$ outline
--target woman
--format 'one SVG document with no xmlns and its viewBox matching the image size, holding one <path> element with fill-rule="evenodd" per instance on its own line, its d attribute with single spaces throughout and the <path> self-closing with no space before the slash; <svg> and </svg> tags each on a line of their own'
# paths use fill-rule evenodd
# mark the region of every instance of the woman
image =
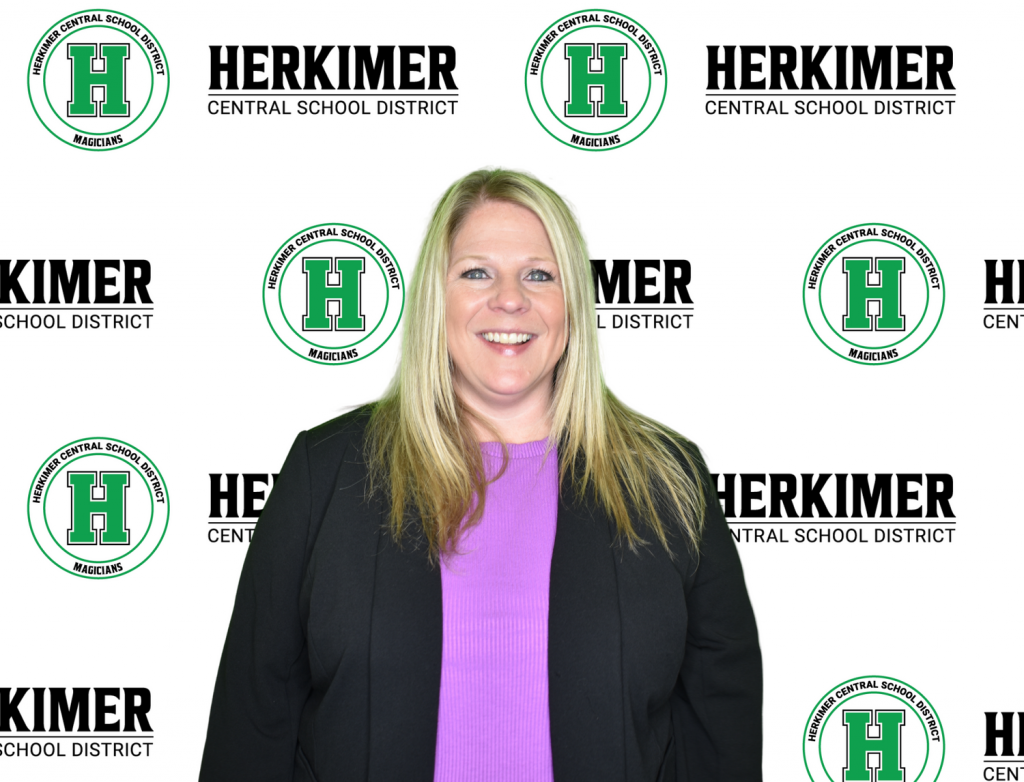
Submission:
<svg viewBox="0 0 1024 782">
<path fill-rule="evenodd" d="M 604 386 L 599 368 L 591 276 L 584 241 L 566 204 L 552 191 L 527 175 L 500 170 L 475 172 L 451 186 L 429 225 L 412 286 L 400 370 L 383 400 L 299 435 L 268 501 L 246 558 L 213 699 L 201 780 L 690 780 L 694 782 L 760 780 L 761 672 L 756 630 L 734 546 L 697 450 L 679 435 L 623 406 Z"/>
</svg>

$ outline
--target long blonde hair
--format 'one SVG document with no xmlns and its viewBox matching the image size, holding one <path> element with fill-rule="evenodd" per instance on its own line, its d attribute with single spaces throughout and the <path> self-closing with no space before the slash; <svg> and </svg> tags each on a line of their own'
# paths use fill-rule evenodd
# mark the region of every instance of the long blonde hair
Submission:
<svg viewBox="0 0 1024 782">
<path fill-rule="evenodd" d="M 695 448 L 677 433 L 623 405 L 605 386 L 600 368 L 592 273 L 585 242 L 571 210 L 558 195 L 538 180 L 519 172 L 498 169 L 476 171 L 454 183 L 442 197 L 429 224 L 411 284 L 403 334 L 401 364 L 385 395 L 373 406 L 365 447 L 371 490 L 390 496 L 389 531 L 400 542 L 416 512 L 432 557 L 456 552 L 461 533 L 482 517 L 487 484 L 480 450 L 466 409 L 455 392 L 446 331 L 446 282 L 452 242 L 471 211 L 485 202 L 502 201 L 524 206 L 538 216 L 545 229 L 561 273 L 565 302 L 567 346 L 556 367 L 550 414 L 552 425 L 549 442 L 557 447 L 562 492 L 569 486 L 580 502 L 592 497 L 614 518 L 620 538 L 633 548 L 644 542 L 639 526 L 648 528 L 667 549 L 670 528 L 679 527 L 694 550 L 699 542 L 705 504 L 702 470 Z"/>
</svg>

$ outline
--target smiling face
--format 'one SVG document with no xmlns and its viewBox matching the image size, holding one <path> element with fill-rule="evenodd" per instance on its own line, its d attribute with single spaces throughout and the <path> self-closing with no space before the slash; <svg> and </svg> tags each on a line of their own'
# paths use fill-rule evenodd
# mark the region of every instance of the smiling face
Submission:
<svg viewBox="0 0 1024 782">
<path fill-rule="evenodd" d="M 542 222 L 532 211 L 510 202 L 488 201 L 471 211 L 454 239 L 447 276 L 446 325 L 449 351 L 455 366 L 454 384 L 458 395 L 469 407 L 495 423 L 503 434 L 508 430 L 500 422 L 508 422 L 515 431 L 538 431 L 547 427 L 547 412 L 552 392 L 554 369 L 566 345 L 564 297 L 561 274 Z"/>
</svg>

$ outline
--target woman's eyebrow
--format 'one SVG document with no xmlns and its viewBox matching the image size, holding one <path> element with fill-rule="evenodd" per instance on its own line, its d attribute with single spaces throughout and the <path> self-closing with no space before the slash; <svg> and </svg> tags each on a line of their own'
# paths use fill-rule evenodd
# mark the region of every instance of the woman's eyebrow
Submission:
<svg viewBox="0 0 1024 782">
<path fill-rule="evenodd" d="M 471 260 L 486 261 L 492 260 L 492 256 L 476 253 L 456 257 L 451 259 L 450 263 L 454 264 L 459 262 Z M 521 260 L 527 262 L 543 262 L 558 263 L 553 257 L 547 256 L 536 256 L 532 255 L 516 260 Z"/>
</svg>

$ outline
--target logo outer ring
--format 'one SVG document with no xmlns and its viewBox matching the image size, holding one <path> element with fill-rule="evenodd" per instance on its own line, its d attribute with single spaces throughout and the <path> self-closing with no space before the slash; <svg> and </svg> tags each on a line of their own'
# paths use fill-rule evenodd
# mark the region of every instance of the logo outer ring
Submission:
<svg viewBox="0 0 1024 782">
<path fill-rule="evenodd" d="M 398 329 L 404 312 L 406 289 L 404 275 L 394 253 L 378 236 L 367 230 L 351 224 L 336 222 L 324 222 L 306 227 L 292 235 L 277 248 L 268 265 L 262 281 L 262 303 L 265 318 L 272 332 L 279 342 L 293 354 L 310 363 L 322 366 L 343 366 L 361 361 L 377 352 L 388 342 Z M 401 283 L 399 309 L 394 323 L 387 335 L 373 350 L 354 359 L 346 361 L 325 361 L 311 358 L 293 348 L 275 326 L 268 309 L 267 296 L 267 285 L 270 273 L 281 252 L 297 237 L 314 229 L 323 227 L 336 227 L 353 229 L 369 236 L 386 251 L 394 265 Z M 350 244 L 350 239 L 338 239 L 331 240 Z M 362 248 L 366 252 L 372 252 L 367 248 Z M 279 284 L 283 279 L 283 275 L 279 280 Z"/>
<path fill-rule="evenodd" d="M 936 720 L 941 738 L 942 751 L 938 769 L 935 770 L 935 775 L 927 779 L 923 778 L 920 773 L 914 782 L 936 782 L 941 775 L 941 771 L 944 766 L 946 747 L 946 739 L 940 716 L 932 703 L 920 690 L 906 682 L 891 676 L 875 675 L 868 674 L 851 678 L 832 686 L 813 706 L 809 715 L 802 734 L 802 754 L 805 770 L 812 782 L 829 782 L 829 780 L 817 779 L 811 772 L 807 759 L 807 744 L 806 737 L 815 713 L 823 702 L 839 688 L 849 683 L 871 679 L 877 679 L 897 683 L 904 686 L 927 704 Z M 927 769 L 922 769 L 922 774 Z"/>
<path fill-rule="evenodd" d="M 815 336 L 830 352 L 851 363 L 862 366 L 876 366 L 893 364 L 906 358 L 917 352 L 929 341 L 936 331 L 944 313 L 946 284 L 942 270 L 932 251 L 919 237 L 903 228 L 890 224 L 878 222 L 864 222 L 847 227 L 835 233 L 823 242 L 815 252 L 807 266 L 803 278 L 802 301 L 805 318 Z M 819 334 L 808 311 L 807 293 L 807 282 L 811 269 L 823 250 L 838 236 L 853 229 L 874 226 L 894 229 L 912 237 L 926 249 L 937 271 L 941 284 L 941 302 L 939 311 L 934 324 L 928 334 L 913 350 L 888 361 L 863 361 L 851 358 L 836 350 Z"/>
<path fill-rule="evenodd" d="M 89 152 L 111 152 L 127 147 L 145 136 L 155 125 L 161 116 L 169 98 L 170 80 L 170 67 L 166 51 L 154 34 L 139 20 L 123 12 L 105 8 L 89 8 L 72 13 L 51 24 L 33 47 L 26 76 L 26 85 L 31 106 L 36 117 L 47 131 L 63 143 L 77 150 Z M 153 120 L 139 135 L 124 143 L 109 147 L 91 147 L 79 146 L 65 139 L 51 128 L 43 119 L 33 97 L 32 82 L 32 66 L 40 46 L 51 30 L 68 19 L 87 13 L 112 13 L 136 23 L 142 28 L 156 45 L 164 64 L 166 83 L 164 98 Z M 47 63 L 52 53 L 48 52 L 46 58 Z M 145 52 L 144 47 L 139 47 Z M 152 59 L 149 66 L 152 67 Z"/>
<path fill-rule="evenodd" d="M 63 571 L 77 577 L 92 581 L 107 580 L 123 576 L 138 569 L 149 560 L 161 545 L 169 526 L 170 504 L 170 492 L 164 476 L 151 458 L 135 445 L 116 438 L 101 436 L 93 436 L 77 439 L 64 444 L 49 455 L 35 472 L 30 485 L 26 505 L 30 531 L 36 545 L 49 561 Z M 118 573 L 107 575 L 92 575 L 74 572 L 53 559 L 40 542 L 35 530 L 32 512 L 32 498 L 37 479 L 42 470 L 62 451 L 76 444 L 91 441 L 115 442 L 126 446 L 139 454 L 156 473 L 163 488 L 165 497 L 164 508 L 162 512 L 163 522 L 159 537 L 152 549 L 142 560 L 130 568 Z M 64 465 L 61 465 L 54 473 L 52 477 L 63 471 Z M 147 482 L 147 487 L 152 497 L 152 490 Z M 154 498 L 154 516 L 156 503 Z"/>
<path fill-rule="evenodd" d="M 668 71 L 663 51 L 646 28 L 634 19 L 620 12 L 601 8 L 589 8 L 578 10 L 563 16 L 548 24 L 531 46 L 524 71 L 524 88 L 529 108 L 537 123 L 553 138 L 571 149 L 586 152 L 607 152 L 622 148 L 632 143 L 644 135 L 656 121 L 663 107 L 667 94 Z M 654 44 L 661 59 L 664 83 L 661 99 L 653 116 L 641 132 L 624 142 L 610 147 L 586 147 L 576 146 L 564 140 L 550 130 L 546 124 L 539 117 L 531 99 L 529 82 L 531 61 L 538 44 L 549 30 L 563 20 L 583 13 L 610 13 L 634 23 L 648 38 Z M 549 55 L 545 52 L 545 59 Z"/>
</svg>

